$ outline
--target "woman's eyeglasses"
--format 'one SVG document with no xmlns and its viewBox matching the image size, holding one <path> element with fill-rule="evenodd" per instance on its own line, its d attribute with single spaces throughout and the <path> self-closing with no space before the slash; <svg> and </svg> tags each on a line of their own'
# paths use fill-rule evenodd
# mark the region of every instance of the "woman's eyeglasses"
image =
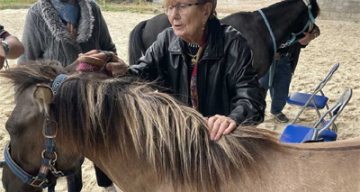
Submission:
<svg viewBox="0 0 360 192">
<path fill-rule="evenodd" d="M 201 3 L 196 2 L 198 3 L 178 3 L 174 5 L 170 5 L 166 7 L 164 7 L 164 12 L 166 15 L 170 15 L 174 10 L 177 10 L 179 13 L 180 14 L 184 13 L 186 10 L 188 8 L 192 6 L 197 6 L 201 4 Z"/>
</svg>

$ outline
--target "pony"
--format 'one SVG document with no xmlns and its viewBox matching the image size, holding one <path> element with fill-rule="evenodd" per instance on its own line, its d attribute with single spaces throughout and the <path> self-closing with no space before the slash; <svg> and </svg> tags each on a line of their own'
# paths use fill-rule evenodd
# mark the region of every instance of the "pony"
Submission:
<svg viewBox="0 0 360 192">
<path fill-rule="evenodd" d="M 238 12 L 221 19 L 222 23 L 232 26 L 242 33 L 242 35 L 246 38 L 248 43 L 254 54 L 254 59 L 253 66 L 261 77 L 268 69 L 273 60 L 274 54 L 278 48 L 288 46 L 296 42 L 299 38 L 303 37 L 303 32 L 312 30 L 315 20 L 319 13 L 320 9 L 316 0 L 284 0 L 262 9 L 252 12 Z M 157 35 L 166 28 L 171 26 L 165 14 L 160 14 L 150 19 L 140 22 L 131 32 L 129 38 L 129 47 L 128 52 L 130 64 L 135 64 L 137 60 L 141 57 L 156 39 Z"/>
<path fill-rule="evenodd" d="M 360 137 L 344 141 L 298 144 L 279 144 L 276 132 L 259 128 L 240 126 L 233 133 L 224 136 L 218 141 L 210 141 L 204 118 L 195 110 L 180 104 L 172 97 L 155 90 L 151 83 L 142 82 L 130 77 L 110 78 L 100 74 L 86 73 L 67 75 L 61 67 L 43 63 L 33 65 L 21 66 L 0 72 L 0 76 L 10 79 L 15 89 L 15 108 L 6 123 L 6 128 L 10 135 L 10 143 L 6 150 L 19 168 L 34 176 L 41 167 L 43 144 L 47 138 L 55 139 L 57 159 L 52 166 L 60 172 L 71 171 L 82 156 L 89 158 L 125 192 L 136 192 L 140 191 L 155 192 L 167 191 L 172 192 L 240 192 L 267 191 L 271 192 L 300 191 L 320 191 L 347 192 L 360 190 Z M 2 178 L 5 188 L 11 182 L 20 182 L 10 169 L 4 169 Z"/>
</svg>

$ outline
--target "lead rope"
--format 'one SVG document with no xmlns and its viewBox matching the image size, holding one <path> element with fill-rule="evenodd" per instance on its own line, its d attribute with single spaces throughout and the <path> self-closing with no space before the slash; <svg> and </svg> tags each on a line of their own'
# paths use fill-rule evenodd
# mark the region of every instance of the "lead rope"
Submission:
<svg viewBox="0 0 360 192">
<path fill-rule="evenodd" d="M 261 9 L 260 9 L 256 11 L 258 11 L 262 17 L 268 30 L 270 34 L 273 46 L 273 58 L 272 62 L 270 66 L 269 72 L 269 76 L 268 87 L 271 88 L 272 86 L 275 73 L 275 69 L 276 63 L 274 58 L 277 50 L 277 46 L 275 37 L 272 29 L 268 20 L 265 15 Z"/>
</svg>

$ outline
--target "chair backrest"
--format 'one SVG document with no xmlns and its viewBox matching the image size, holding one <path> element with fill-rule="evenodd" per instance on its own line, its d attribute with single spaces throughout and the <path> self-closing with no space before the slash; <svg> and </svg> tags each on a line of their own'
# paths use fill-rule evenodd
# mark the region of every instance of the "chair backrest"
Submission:
<svg viewBox="0 0 360 192">
<path fill-rule="evenodd" d="M 327 74 L 324 79 L 320 81 L 320 82 L 316 87 L 313 92 L 312 96 L 310 99 L 311 102 L 312 97 L 317 94 L 319 91 L 323 97 L 324 96 L 324 92 L 323 94 L 322 90 L 330 79 L 331 79 L 333 75 L 338 69 L 340 65 L 339 63 L 335 63 Z"/>
<path fill-rule="evenodd" d="M 288 99 L 287 102 L 290 104 L 294 104 L 302 106 L 302 108 L 292 122 L 294 124 L 299 118 L 303 111 L 307 108 L 315 108 L 318 115 L 321 116 L 321 113 L 319 112 L 319 108 L 321 109 L 325 106 L 328 110 L 329 108 L 327 102 L 328 98 L 325 95 L 322 90 L 327 83 L 332 77 L 333 75 L 338 69 L 340 65 L 339 63 L 335 63 L 327 74 L 324 79 L 320 81 L 320 82 L 312 92 L 308 94 L 309 93 L 299 93 L 291 94 Z M 319 92 L 322 95 L 318 95 Z"/>
<path fill-rule="evenodd" d="M 347 87 L 336 103 L 328 110 L 324 113 L 314 125 L 313 127 L 318 131 L 314 132 L 313 139 L 315 139 L 323 132 L 331 127 L 334 123 L 336 119 L 343 110 L 350 100 L 352 96 L 352 89 Z M 331 118 L 328 120 L 325 119 L 326 115 L 327 117 L 329 113 Z"/>
</svg>

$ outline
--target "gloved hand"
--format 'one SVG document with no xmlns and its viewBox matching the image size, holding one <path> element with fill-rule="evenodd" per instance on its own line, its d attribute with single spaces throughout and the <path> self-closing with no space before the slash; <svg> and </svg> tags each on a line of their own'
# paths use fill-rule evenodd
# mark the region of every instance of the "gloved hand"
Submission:
<svg viewBox="0 0 360 192">
<path fill-rule="evenodd" d="M 123 60 L 116 56 L 113 52 L 107 51 L 96 50 L 92 50 L 83 54 L 79 54 L 78 58 L 75 62 L 77 66 L 76 70 L 81 72 L 102 71 L 106 72 L 111 75 L 114 76 L 121 76 L 126 74 L 128 67 L 128 66 Z"/>
</svg>

